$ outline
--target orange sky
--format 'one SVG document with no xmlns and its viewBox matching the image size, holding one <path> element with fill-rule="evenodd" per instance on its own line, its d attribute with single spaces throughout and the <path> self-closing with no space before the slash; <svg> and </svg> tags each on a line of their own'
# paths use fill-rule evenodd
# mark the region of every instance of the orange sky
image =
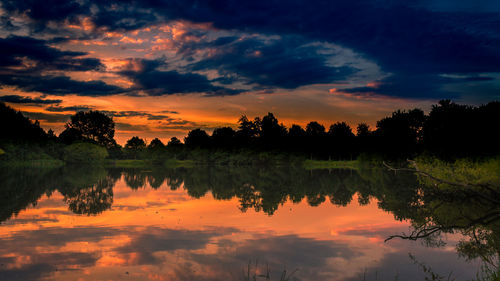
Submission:
<svg viewBox="0 0 500 281">
<path fill-rule="evenodd" d="M 99 97 L 84 97 L 75 95 L 62 97 L 54 96 L 45 96 L 46 99 L 62 99 L 61 107 L 84 105 L 96 110 L 115 111 L 137 111 L 160 115 L 166 115 L 173 120 L 148 120 L 146 116 L 128 117 L 113 117 L 117 125 L 115 137 L 122 146 L 131 137 L 137 135 L 149 141 L 157 137 L 166 143 L 173 136 L 183 139 L 189 130 L 200 128 L 210 131 L 216 127 L 227 126 L 236 127 L 238 118 L 243 114 L 251 118 L 258 116 L 263 116 L 269 112 L 274 113 L 278 120 L 287 126 L 298 124 L 304 127 L 309 121 L 318 121 L 326 127 L 338 121 L 346 121 L 354 129 L 360 122 L 367 122 L 373 129 L 377 120 L 389 115 L 393 111 L 400 108 L 420 107 L 426 109 L 430 107 L 431 101 L 411 101 L 378 97 L 360 99 L 355 97 L 336 95 L 320 89 L 314 90 L 308 89 L 275 94 L 250 93 L 233 96 L 213 97 L 205 97 L 198 94 L 161 96 L 157 97 L 137 97 L 121 96 Z M 50 112 L 39 106 L 12 104 L 8 104 L 16 109 L 25 112 L 34 112 L 60 116 L 60 120 L 64 120 L 75 111 Z M 58 134 L 63 130 L 65 121 L 44 120 L 42 116 L 35 116 L 45 129 L 52 129 Z M 19 93 L 24 96 L 37 97 L 40 95 L 27 93 Z M 173 111 L 176 113 L 162 113 L 162 111 Z"/>
</svg>

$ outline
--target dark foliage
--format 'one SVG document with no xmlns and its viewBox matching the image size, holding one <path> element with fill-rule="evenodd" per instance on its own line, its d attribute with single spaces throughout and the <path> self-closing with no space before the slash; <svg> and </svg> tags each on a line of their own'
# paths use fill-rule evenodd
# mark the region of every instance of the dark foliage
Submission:
<svg viewBox="0 0 500 281">
<path fill-rule="evenodd" d="M 0 102 L 0 115 L 2 120 L 10 120 L 0 124 L 3 133 L 0 138 L 4 151 L 7 146 L 18 141 L 43 145 L 42 152 L 60 160 L 64 146 L 77 142 L 90 142 L 106 147 L 110 158 L 117 159 L 130 157 L 136 159 L 147 158 L 159 163 L 168 158 L 183 159 L 211 159 L 216 162 L 228 155 L 240 153 L 243 157 L 235 162 L 240 162 L 253 156 L 260 159 L 267 159 L 272 155 L 280 155 L 287 159 L 296 157 L 316 159 L 348 160 L 357 158 L 360 154 L 377 155 L 384 157 L 405 159 L 421 153 L 429 153 L 444 159 L 452 160 L 461 157 L 481 157 L 497 155 L 500 151 L 500 110 L 500 102 L 493 102 L 479 106 L 460 105 L 447 100 L 442 100 L 426 115 L 421 109 L 399 110 L 378 121 L 374 131 L 365 123 L 358 124 L 355 135 L 352 128 L 346 122 L 336 122 L 326 131 L 325 126 L 314 121 L 308 123 L 305 129 L 298 125 L 292 125 L 288 130 L 272 113 L 250 120 L 244 114 L 239 120 L 237 129 L 226 127 L 216 128 L 211 135 L 201 129 L 195 129 L 189 132 L 183 143 L 175 137 L 170 140 L 166 146 L 156 137 L 146 148 L 146 142 L 138 137 L 131 138 L 123 150 L 114 139 L 114 123 L 111 118 L 98 111 L 79 112 L 72 117 L 65 130 L 56 139 L 53 133 L 46 133 L 37 122 L 33 122 L 11 108 Z M 28 153 L 18 152 L 21 160 Z"/>
<path fill-rule="evenodd" d="M 101 112 L 92 110 L 87 112 L 81 111 L 72 116 L 71 117 L 71 121 L 66 124 L 66 130 L 73 130 L 75 131 L 67 135 L 78 137 L 81 135 L 84 139 L 108 148 L 114 146 L 116 142 L 114 141 L 115 124 L 112 118 Z"/>
<path fill-rule="evenodd" d="M 135 136 L 128 140 L 125 146 L 125 151 L 128 156 L 134 159 L 141 158 L 142 155 L 146 148 L 146 144 L 145 141 L 137 136 Z"/>
<path fill-rule="evenodd" d="M 33 121 L 26 117 L 20 112 L 17 111 L 1 102 L 0 103 L 0 133 L 0 142 L 39 142 L 43 142 L 47 141 L 49 137 L 47 133 L 41 128 L 38 121 Z"/>
<path fill-rule="evenodd" d="M 338 122 L 330 126 L 327 133 L 323 125 L 315 121 L 308 123 L 305 130 L 298 125 L 293 125 L 287 130 L 271 112 L 262 118 L 257 117 L 250 121 L 244 114 L 238 121 L 238 131 L 228 127 L 214 129 L 211 137 L 201 129 L 191 130 L 185 140 L 187 150 L 200 149 L 234 152 L 244 151 L 290 153 L 318 159 L 354 159 L 361 154 L 376 154 L 390 158 L 408 158 L 424 152 L 451 159 L 467 156 L 472 157 L 492 156 L 500 153 L 500 123 L 495 120 L 500 120 L 500 102 L 493 102 L 476 107 L 456 104 L 448 100 L 443 100 L 433 107 L 428 116 L 421 109 L 398 110 L 377 122 L 376 129 L 372 131 L 366 123 L 362 123 L 357 126 L 355 135 L 352 128 L 345 122 Z"/>
</svg>

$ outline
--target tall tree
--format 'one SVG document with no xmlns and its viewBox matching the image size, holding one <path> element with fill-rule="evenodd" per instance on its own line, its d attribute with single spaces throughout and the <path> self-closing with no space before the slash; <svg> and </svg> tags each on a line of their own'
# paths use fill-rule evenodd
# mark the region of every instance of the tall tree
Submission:
<svg viewBox="0 0 500 281">
<path fill-rule="evenodd" d="M 261 124 L 260 137 L 265 146 L 274 147 L 281 144 L 283 137 L 286 135 L 287 131 L 286 127 L 281 124 L 279 124 L 278 120 L 272 113 L 268 113 L 267 115 L 262 118 L 260 124 Z"/>
<path fill-rule="evenodd" d="M 351 158 L 355 155 L 354 142 L 355 136 L 352 131 L 351 127 L 345 122 L 338 122 L 330 126 L 328 133 L 330 140 L 331 146 L 328 150 L 336 156 L 343 158 Z"/>
<path fill-rule="evenodd" d="M 234 144 L 234 139 L 236 132 L 230 127 L 222 127 L 220 128 L 216 128 L 213 132 L 211 137 L 212 139 L 213 146 L 217 148 L 228 149 L 232 148 Z"/>
<path fill-rule="evenodd" d="M 161 140 L 157 138 L 154 138 L 147 147 L 148 149 L 152 150 L 156 150 L 160 149 L 165 148 L 165 146 Z"/>
<path fill-rule="evenodd" d="M 145 141 L 137 136 L 135 136 L 130 139 L 126 142 L 125 148 L 126 152 L 135 159 L 137 159 L 144 150 L 146 148 L 146 144 Z"/>
<path fill-rule="evenodd" d="M 112 118 L 99 111 L 89 111 L 85 112 L 81 111 L 70 117 L 72 118 L 66 125 L 66 130 L 74 130 L 80 134 L 84 139 L 92 141 L 98 144 L 106 147 L 110 147 L 114 146 L 116 142 L 114 139 L 115 128 L 115 124 Z"/>
<path fill-rule="evenodd" d="M 39 142 L 47 140 L 48 136 L 44 130 L 40 126 L 38 121 L 33 122 L 33 121 L 26 117 L 21 113 L 10 107 L 6 105 L 2 102 L 0 102 L 0 142 L 6 141 L 10 141 L 35 142 Z"/>
<path fill-rule="evenodd" d="M 392 116 L 384 118 L 377 122 L 377 136 L 379 140 L 380 149 L 389 154 L 402 157 L 417 152 L 422 140 L 422 131 L 426 117 L 423 111 L 419 109 L 414 109 L 407 111 L 402 111 L 400 110 L 393 112 Z"/>
<path fill-rule="evenodd" d="M 198 148 L 207 148 L 209 145 L 210 139 L 206 131 L 200 129 L 196 129 L 189 132 L 184 141 L 185 145 L 189 147 Z"/>
</svg>

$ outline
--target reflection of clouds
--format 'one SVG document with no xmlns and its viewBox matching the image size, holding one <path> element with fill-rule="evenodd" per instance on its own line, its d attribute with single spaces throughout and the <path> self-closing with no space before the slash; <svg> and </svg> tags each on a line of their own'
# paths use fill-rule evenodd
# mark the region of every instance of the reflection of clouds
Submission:
<svg viewBox="0 0 500 281">
<path fill-rule="evenodd" d="M 438 274 L 447 278 L 450 272 L 455 280 L 469 280 L 475 277 L 478 267 L 477 262 L 469 263 L 458 257 L 455 251 L 437 247 L 431 248 L 423 246 L 423 241 L 411 241 L 399 239 L 393 239 L 384 243 L 385 239 L 392 235 L 408 232 L 409 227 L 401 225 L 397 227 L 362 227 L 339 231 L 338 234 L 354 237 L 361 237 L 369 239 L 379 244 L 385 248 L 385 254 L 378 260 L 374 260 L 372 264 L 367 267 L 361 268 L 357 274 L 352 278 L 344 279 L 349 281 L 362 280 L 394 280 L 397 276 L 398 280 L 419 281 L 431 276 L 425 274 L 422 268 L 409 258 L 409 254 L 415 256 L 418 262 L 424 263 L 428 267 L 432 268 L 433 272 Z M 455 244 L 453 237 L 447 237 L 448 244 Z"/>
<path fill-rule="evenodd" d="M 451 274 L 450 280 L 470 280 L 474 278 L 476 273 L 480 265 L 473 263 L 466 263 L 458 258 L 454 252 L 418 247 L 412 247 L 410 243 L 406 243 L 406 248 L 403 244 L 396 252 L 386 254 L 375 266 L 369 267 L 362 270 L 352 278 L 344 280 L 349 281 L 366 280 L 395 280 L 396 276 L 398 280 L 416 281 L 425 280 L 425 277 L 430 277 L 430 274 L 426 274 L 420 266 L 416 264 L 409 258 L 409 252 L 414 256 L 418 262 L 422 262 L 427 266 L 431 268 L 433 272 L 442 276 L 446 279 Z M 366 279 L 363 279 L 364 273 L 366 271 Z"/>
<path fill-rule="evenodd" d="M 2 225 L 13 225 L 28 224 L 37 223 L 54 222 L 58 222 L 58 220 L 56 219 L 51 218 L 47 217 L 38 217 L 36 218 L 16 218 L 8 220 L 4 222 L 2 222 Z"/>
<path fill-rule="evenodd" d="M 299 269 L 294 275 L 299 280 L 322 280 L 336 271 L 342 271 L 342 269 L 331 267 L 329 260 L 335 258 L 350 260 L 360 255 L 360 253 L 350 247 L 347 243 L 332 241 L 317 240 L 313 238 L 307 238 L 294 235 L 286 235 L 284 236 L 273 236 L 250 239 L 235 243 L 224 241 L 218 245 L 230 245 L 230 248 L 223 247 L 213 254 L 204 254 L 192 253 L 190 256 L 190 261 L 195 261 L 210 270 L 216 272 L 219 278 L 225 275 L 234 275 L 241 277 L 241 269 L 247 265 L 249 260 L 260 261 L 261 265 L 268 264 L 275 277 L 279 276 L 284 268 L 289 272 Z M 231 272 L 227 271 L 232 268 Z"/>
<path fill-rule="evenodd" d="M 96 255 L 88 253 L 76 252 L 65 252 L 61 253 L 45 253 L 47 254 L 34 253 L 29 256 L 29 264 L 17 264 L 17 261 L 10 261 L 4 264 L 0 269 L 0 280 L 7 280 L 11 281 L 16 280 L 34 280 L 43 279 L 51 273 L 55 271 L 73 270 L 93 266 L 96 262 L 98 258 Z"/>
<path fill-rule="evenodd" d="M 47 264 L 34 264 L 28 265 L 20 268 L 6 269 L 0 266 L 0 280 L 18 280 L 22 281 L 27 280 L 38 280 L 47 275 L 55 270 L 55 267 L 51 266 Z"/>
<path fill-rule="evenodd" d="M 0 254 L 6 254 L 10 251 L 21 253 L 28 254 L 36 248 L 51 247 L 59 247 L 72 242 L 98 242 L 107 237 L 111 237 L 120 233 L 121 230 L 114 228 L 92 227 L 84 227 L 64 228 L 48 227 L 35 230 L 29 230 L 18 232 L 14 232 L 11 237 L 0 239 Z"/>
<path fill-rule="evenodd" d="M 177 250 L 197 250 L 202 249 L 215 237 L 236 232 L 236 229 L 223 229 L 203 231 L 189 230 L 184 230 L 164 229 L 151 227 L 131 237 L 132 240 L 130 244 L 115 249 L 118 253 L 129 256 L 131 255 L 134 257 L 133 262 L 135 264 L 159 264 L 163 262 L 153 254 L 160 252 L 171 252 Z"/>
<path fill-rule="evenodd" d="M 100 254 L 96 252 L 76 252 L 72 250 L 64 249 L 69 243 L 76 242 L 85 242 L 96 243 L 107 237 L 117 234 L 117 230 L 94 227 L 79 227 L 77 228 L 51 228 L 19 232 L 14 234 L 12 237 L 0 239 L 0 280 L 35 280 L 44 279 L 54 272 L 80 269 L 87 268 L 94 266 L 99 258 Z"/>
<path fill-rule="evenodd" d="M 367 227 L 361 226 L 363 227 L 348 228 L 350 229 L 343 230 L 336 232 L 340 235 L 355 236 L 360 236 L 368 238 L 377 238 L 381 240 L 385 240 L 387 238 L 392 235 L 403 233 L 408 231 L 409 227 L 405 225 L 397 226 L 380 226 L 374 225 L 376 226 Z"/>
</svg>

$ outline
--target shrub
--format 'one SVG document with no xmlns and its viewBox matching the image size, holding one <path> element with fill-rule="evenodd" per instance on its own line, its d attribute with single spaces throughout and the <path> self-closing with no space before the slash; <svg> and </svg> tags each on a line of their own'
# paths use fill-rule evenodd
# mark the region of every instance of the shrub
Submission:
<svg viewBox="0 0 500 281">
<path fill-rule="evenodd" d="M 71 163 L 84 163 L 99 162 L 103 161 L 108 155 L 107 150 L 103 147 L 94 144 L 86 143 L 75 143 L 66 147 L 64 153 L 64 161 Z"/>
</svg>

